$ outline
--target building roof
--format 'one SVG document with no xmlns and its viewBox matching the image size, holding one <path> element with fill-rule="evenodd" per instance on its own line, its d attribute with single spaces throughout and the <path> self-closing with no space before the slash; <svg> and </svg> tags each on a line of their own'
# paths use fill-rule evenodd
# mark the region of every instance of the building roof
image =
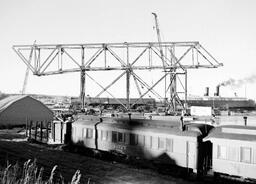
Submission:
<svg viewBox="0 0 256 184">
<path fill-rule="evenodd" d="M 9 96 L 1 100 L 0 101 L 0 114 L 9 107 L 16 102 L 20 100 L 25 98 L 29 98 L 33 100 L 37 101 L 47 108 L 51 113 L 53 112 L 44 105 L 44 104 L 37 100 L 27 95 L 12 95 L 14 96 Z"/>
<path fill-rule="evenodd" d="M 232 125 L 225 125 L 214 128 L 211 132 L 210 132 L 208 136 L 204 138 L 204 141 L 212 140 L 213 138 L 226 139 L 234 140 L 249 141 L 256 142 L 256 127 L 250 126 Z"/>
<path fill-rule="evenodd" d="M 10 105 L 19 100 L 27 96 L 21 95 L 15 95 L 13 96 L 9 96 L 1 100 L 0 101 L 0 113 L 10 106 Z"/>
</svg>

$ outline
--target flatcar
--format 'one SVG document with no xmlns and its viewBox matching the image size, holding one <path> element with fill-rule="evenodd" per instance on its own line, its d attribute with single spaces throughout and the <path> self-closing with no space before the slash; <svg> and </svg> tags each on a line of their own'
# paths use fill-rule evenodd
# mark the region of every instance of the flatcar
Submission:
<svg viewBox="0 0 256 184">
<path fill-rule="evenodd" d="M 201 173 L 204 169 L 209 168 L 211 152 L 211 144 L 202 141 L 212 127 L 208 125 L 196 124 L 187 124 L 181 127 L 179 122 L 171 122 L 155 120 L 120 118 L 114 118 L 92 119 L 79 119 L 72 123 L 72 142 L 89 148 L 110 152 L 114 151 L 123 154 L 131 156 L 143 158 L 151 160 L 156 160 L 166 164 L 167 163 L 181 167 L 195 173 Z"/>
<path fill-rule="evenodd" d="M 247 179 L 256 181 L 256 127 L 248 126 L 228 125 L 224 125 L 226 126 L 221 126 L 217 127 L 210 132 L 208 136 L 203 139 L 204 143 L 210 141 L 212 144 L 212 169 L 215 174 L 215 176 L 219 176 L 223 175 L 231 178 L 235 177 L 239 177 L 243 179 Z"/>
</svg>

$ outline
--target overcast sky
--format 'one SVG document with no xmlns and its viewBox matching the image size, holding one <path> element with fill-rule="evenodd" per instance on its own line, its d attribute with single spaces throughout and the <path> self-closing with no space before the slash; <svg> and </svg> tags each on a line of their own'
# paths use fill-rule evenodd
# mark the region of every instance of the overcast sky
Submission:
<svg viewBox="0 0 256 184">
<path fill-rule="evenodd" d="M 225 66 L 217 69 L 204 69 L 189 71 L 188 82 L 188 94 L 203 95 L 206 86 L 210 86 L 210 93 L 213 94 L 216 85 L 231 78 L 238 80 L 246 78 L 256 74 L 256 8 L 256 0 L 250 0 L 152 0 L 113 0 L 103 1 L 95 0 L 91 1 L 85 0 L 0 0 L 0 91 L 8 93 L 18 93 L 22 88 L 26 67 L 10 47 L 15 44 L 32 44 L 35 39 L 38 44 L 79 43 L 120 42 L 130 42 L 157 41 L 156 33 L 153 27 L 155 22 L 150 12 L 157 12 L 163 41 L 198 41 L 220 62 Z M 33 93 L 77 96 L 79 92 L 79 73 L 42 77 L 33 76 L 30 72 L 26 93 Z M 234 96 L 235 91 L 240 96 L 256 99 L 256 83 L 252 82 L 238 88 L 227 86 L 221 88 L 222 96 Z"/>
</svg>

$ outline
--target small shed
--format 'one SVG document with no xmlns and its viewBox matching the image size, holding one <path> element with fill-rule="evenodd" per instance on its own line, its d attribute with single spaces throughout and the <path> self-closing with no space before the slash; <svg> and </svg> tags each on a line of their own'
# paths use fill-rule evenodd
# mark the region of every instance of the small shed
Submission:
<svg viewBox="0 0 256 184">
<path fill-rule="evenodd" d="M 54 116 L 52 111 L 46 106 L 41 102 L 29 96 L 25 95 L 16 95 L 14 96 L 10 96 L 0 100 L 0 127 L 5 126 L 25 125 L 27 121 L 52 121 Z"/>
</svg>

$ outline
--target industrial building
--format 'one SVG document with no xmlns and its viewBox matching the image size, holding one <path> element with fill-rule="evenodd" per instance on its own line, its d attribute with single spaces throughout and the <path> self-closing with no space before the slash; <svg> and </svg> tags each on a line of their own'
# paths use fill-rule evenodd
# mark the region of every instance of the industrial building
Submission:
<svg viewBox="0 0 256 184">
<path fill-rule="evenodd" d="M 111 98 L 101 98 L 87 97 L 89 98 L 85 98 L 84 101 L 86 105 L 95 107 L 96 106 L 104 106 L 104 108 L 108 108 L 111 107 L 117 109 L 115 108 L 121 107 L 120 102 L 123 104 L 127 104 L 127 99 L 123 98 L 115 98 L 117 99 Z M 140 106 L 144 106 L 147 105 L 153 108 L 154 107 L 156 106 L 156 100 L 152 98 L 145 98 L 141 99 L 137 98 L 130 98 L 130 105 L 136 102 L 136 106 L 135 104 L 134 107 L 135 109 Z M 74 109 L 81 109 L 81 100 L 78 98 L 71 97 L 71 103 Z"/>
<path fill-rule="evenodd" d="M 29 96 L 19 95 L 15 95 L 17 96 L 10 96 L 5 98 L 0 101 L 0 127 L 5 126 L 21 125 L 25 125 L 27 121 L 51 121 L 53 118 L 53 113 L 49 108 L 39 101 Z"/>
<path fill-rule="evenodd" d="M 242 97 L 236 97 L 238 96 L 232 97 L 225 97 L 221 96 L 220 90 L 220 86 L 219 84 L 216 88 L 216 91 L 214 92 L 214 96 L 209 96 L 209 87 L 206 87 L 206 90 L 204 96 L 196 97 L 188 97 L 187 102 L 188 106 L 203 106 L 212 107 L 213 109 L 228 110 L 255 110 L 256 106 L 255 101 L 253 100 Z"/>
</svg>

